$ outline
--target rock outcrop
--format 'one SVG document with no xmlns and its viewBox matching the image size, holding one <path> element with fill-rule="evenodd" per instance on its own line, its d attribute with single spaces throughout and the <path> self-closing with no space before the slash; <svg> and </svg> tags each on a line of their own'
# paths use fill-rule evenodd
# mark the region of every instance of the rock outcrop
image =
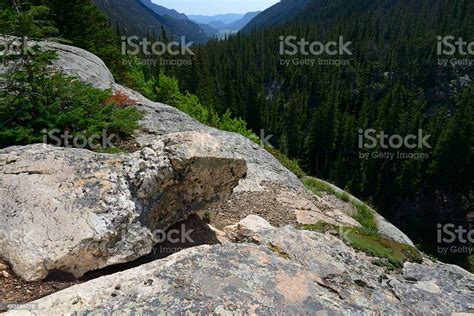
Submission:
<svg viewBox="0 0 474 316">
<path fill-rule="evenodd" d="M 109 265 L 131 261 L 149 253 L 155 244 L 156 231 L 165 229 L 203 208 L 228 198 L 233 189 L 246 174 L 246 166 L 243 160 L 221 157 L 217 148 L 206 148 L 216 140 L 207 134 L 188 133 L 184 135 L 174 134 L 156 139 L 151 145 L 133 154 L 120 156 L 93 153 L 85 150 L 58 148 L 46 145 L 35 145 L 20 147 L 11 147 L 0 151 L 0 255 L 11 264 L 15 272 L 29 281 L 45 278 L 50 271 L 58 270 L 71 273 L 78 278 L 88 271 Z M 199 138 L 203 142 L 193 142 Z"/>
<path fill-rule="evenodd" d="M 215 210 L 226 223 L 210 230 L 222 244 L 200 246 L 186 249 L 165 258 L 79 284 L 36 301 L 31 305 L 9 311 L 6 315 L 82 315 L 99 313 L 148 315 L 164 312 L 168 314 L 313 314 L 319 311 L 331 313 L 437 313 L 474 312 L 474 276 L 463 269 L 424 258 L 422 263 L 405 262 L 403 268 L 392 270 L 378 263 L 376 258 L 355 249 L 335 236 L 296 229 L 285 224 L 313 224 L 322 221 L 335 225 L 350 226 L 360 225 L 343 205 L 328 198 L 315 196 L 305 189 L 299 179 L 262 148 L 244 137 L 205 126 L 170 106 L 148 100 L 138 93 L 115 83 L 106 66 L 96 56 L 77 48 L 43 41 L 43 47 L 57 50 L 59 58 L 55 63 L 58 69 L 102 89 L 109 88 L 133 99 L 145 114 L 135 138 L 142 148 L 134 153 L 125 155 L 96 154 L 85 150 L 59 148 L 43 145 L 12 147 L 0 151 L 0 254 L 24 280 L 38 280 L 57 270 L 80 276 L 89 271 L 116 264 L 131 261 L 149 253 L 157 242 L 154 233 L 168 228 L 200 210 Z M 379 229 L 384 237 L 410 244 L 410 239 L 377 214 Z"/>
<path fill-rule="evenodd" d="M 298 315 L 322 313 L 337 314 L 364 314 L 371 313 L 394 314 L 444 314 L 458 312 L 474 312 L 474 276 L 455 266 L 427 261 L 423 264 L 405 263 L 402 270 L 391 272 L 373 263 L 373 258 L 351 248 L 334 236 L 313 232 L 297 230 L 291 227 L 262 229 L 258 224 L 253 238 L 257 243 L 245 243 L 195 247 L 184 250 L 165 259 L 152 262 L 133 269 L 96 279 L 70 288 L 33 302 L 38 309 L 29 311 L 22 310 L 6 312 L 6 315 L 79 315 L 101 313 L 109 314 L 152 315 L 162 312 L 169 314 Z"/>
</svg>

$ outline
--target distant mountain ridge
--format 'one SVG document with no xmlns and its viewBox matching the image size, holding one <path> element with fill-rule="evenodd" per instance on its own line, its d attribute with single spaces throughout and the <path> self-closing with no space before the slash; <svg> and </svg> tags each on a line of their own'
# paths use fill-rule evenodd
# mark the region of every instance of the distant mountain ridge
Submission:
<svg viewBox="0 0 474 316">
<path fill-rule="evenodd" d="M 144 5 L 151 9 L 156 13 L 162 16 L 167 16 L 167 15 L 172 18 L 178 20 L 189 20 L 187 16 L 184 14 L 177 11 L 173 9 L 169 9 L 165 7 L 159 5 L 155 3 L 150 0 L 140 0 Z"/>
<path fill-rule="evenodd" d="M 234 22 L 244 17 L 245 14 L 243 14 L 229 13 L 229 14 L 207 15 L 188 15 L 188 18 L 198 23 L 204 24 L 208 24 L 214 21 L 220 21 L 226 24 L 229 24 Z"/>
<path fill-rule="evenodd" d="M 163 28 L 168 32 L 172 31 L 165 25 L 164 20 L 156 17 L 138 1 L 134 0 L 92 0 L 96 5 L 107 17 L 110 23 L 114 27 L 119 27 L 120 31 L 130 35 L 133 34 L 140 36 L 146 35 L 149 32 L 160 34 Z"/>
<path fill-rule="evenodd" d="M 255 28 L 259 29 L 266 28 L 278 25 L 287 21 L 299 14 L 299 13 L 313 1 L 310 0 L 281 0 L 281 1 L 260 13 L 256 17 L 246 24 L 242 31 L 246 32 Z"/>
<path fill-rule="evenodd" d="M 240 30 L 246 26 L 249 22 L 261 13 L 261 11 L 258 11 L 254 12 L 249 12 L 245 14 L 242 18 L 228 25 L 229 28 L 232 29 Z"/>
<path fill-rule="evenodd" d="M 144 37 L 153 34 L 158 37 L 163 31 L 174 36 L 185 36 L 187 40 L 199 43 L 205 43 L 209 38 L 199 25 L 189 20 L 185 15 L 173 10 L 168 9 L 153 3 L 149 0 L 92 0 L 108 18 L 111 25 L 120 29 L 120 32 L 126 35 L 134 35 Z"/>
<path fill-rule="evenodd" d="M 210 36 L 214 36 L 217 35 L 222 37 L 226 34 L 235 33 L 239 31 L 260 13 L 260 10 L 255 12 L 249 12 L 245 14 L 222 14 L 213 16 L 197 15 L 190 15 L 189 18 L 199 24 L 204 31 Z"/>
</svg>

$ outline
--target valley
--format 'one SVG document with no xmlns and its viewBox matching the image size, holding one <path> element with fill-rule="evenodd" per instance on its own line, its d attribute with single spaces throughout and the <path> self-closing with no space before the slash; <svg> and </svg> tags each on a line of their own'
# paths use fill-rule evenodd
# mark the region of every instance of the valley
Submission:
<svg viewBox="0 0 474 316">
<path fill-rule="evenodd" d="M 110 314 L 117 315 L 193 314 L 206 315 L 411 314 L 474 314 L 474 214 L 473 210 L 474 72 L 474 2 L 467 0 L 241 0 L 237 3 L 212 0 L 171 2 L 163 0 L 3 0 L 0 9 L 0 314 L 9 316 Z"/>
</svg>

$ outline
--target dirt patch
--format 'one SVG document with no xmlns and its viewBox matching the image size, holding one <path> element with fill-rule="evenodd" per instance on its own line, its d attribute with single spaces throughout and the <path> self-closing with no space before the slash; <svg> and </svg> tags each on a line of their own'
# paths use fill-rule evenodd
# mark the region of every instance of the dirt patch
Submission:
<svg viewBox="0 0 474 316">
<path fill-rule="evenodd" d="M 353 216 L 356 212 L 356 210 L 352 203 L 343 201 L 339 198 L 334 195 L 326 193 L 323 193 L 322 199 L 323 203 L 327 203 L 325 204 L 330 208 L 339 210 L 350 216 Z"/>
<path fill-rule="evenodd" d="M 218 204 L 207 210 L 198 213 L 203 218 L 210 217 L 210 224 L 218 229 L 222 229 L 227 226 L 235 224 L 249 215 L 257 215 L 267 220 L 273 226 L 278 227 L 297 224 L 296 217 L 294 210 L 280 202 L 277 199 L 282 189 L 276 185 L 265 184 L 265 190 L 261 192 L 250 192 L 234 193 L 229 200 Z"/>
<path fill-rule="evenodd" d="M 127 153 L 133 153 L 141 149 L 142 148 L 140 144 L 132 137 L 122 138 L 115 137 L 113 140 L 113 145 Z"/>
<path fill-rule="evenodd" d="M 26 282 L 16 275 L 14 273 L 8 264 L 4 261 L 0 260 L 0 266 L 4 265 L 8 267 L 5 271 L 8 275 L 8 277 L 3 276 L 3 271 L 0 271 L 0 313 L 8 310 L 11 305 L 21 304 L 32 301 L 79 283 L 79 281 L 60 277 L 59 275 L 53 276 L 43 281 L 35 282 Z"/>
</svg>

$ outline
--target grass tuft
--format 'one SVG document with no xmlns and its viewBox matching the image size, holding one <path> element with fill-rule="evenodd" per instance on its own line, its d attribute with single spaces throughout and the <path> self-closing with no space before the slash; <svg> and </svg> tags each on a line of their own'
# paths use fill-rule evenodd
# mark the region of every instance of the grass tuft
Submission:
<svg viewBox="0 0 474 316">
<path fill-rule="evenodd" d="M 277 254 L 281 257 L 287 260 L 291 259 L 290 258 L 289 254 L 285 252 L 277 245 L 272 244 L 274 243 L 268 243 L 268 245 L 267 245 L 270 250 Z"/>
<path fill-rule="evenodd" d="M 366 205 L 364 204 L 359 204 L 354 204 L 355 208 L 356 206 L 356 212 L 353 217 L 364 227 L 370 230 L 376 231 L 378 230 L 377 225 L 377 224 L 373 210 Z"/>
<path fill-rule="evenodd" d="M 310 225 L 302 225 L 298 227 L 299 229 L 322 232 L 325 233 L 329 232 L 340 237 L 345 243 L 358 250 L 378 258 L 375 260 L 374 264 L 386 266 L 393 268 L 402 268 L 404 262 L 422 262 L 423 259 L 421 254 L 417 249 L 412 246 L 390 240 L 383 237 L 371 230 L 364 227 L 360 228 L 340 227 L 320 221 L 316 224 Z"/>
<path fill-rule="evenodd" d="M 375 232 L 378 230 L 374 211 L 367 205 L 363 203 L 358 203 L 352 200 L 350 196 L 347 192 L 340 192 L 336 191 L 333 187 L 318 179 L 309 177 L 306 177 L 302 180 L 305 187 L 320 197 L 322 197 L 324 192 L 335 196 L 342 201 L 352 204 L 356 209 L 356 213 L 351 216 L 355 219 L 364 227 Z"/>
<path fill-rule="evenodd" d="M 319 179 L 308 177 L 306 177 L 302 179 L 302 181 L 306 188 L 313 192 L 315 194 L 321 197 L 323 193 L 327 193 L 331 194 L 336 195 L 336 191 L 330 186 L 323 182 L 318 180 Z"/>
</svg>

